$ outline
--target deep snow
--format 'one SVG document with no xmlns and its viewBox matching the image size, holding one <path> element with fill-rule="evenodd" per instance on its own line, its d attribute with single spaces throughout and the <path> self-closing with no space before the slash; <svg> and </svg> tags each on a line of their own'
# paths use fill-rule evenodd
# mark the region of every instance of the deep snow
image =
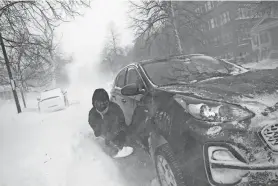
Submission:
<svg viewBox="0 0 278 186">
<path fill-rule="evenodd" d="M 90 106 L 90 96 L 84 93 L 84 100 L 71 100 L 72 105 L 65 110 L 51 113 L 41 113 L 37 112 L 35 98 L 28 99 L 28 109 L 24 109 L 23 113 L 17 115 L 13 101 L 6 103 L 0 105 L 1 128 L 0 141 L 1 145 L 0 154 L 0 163 L 1 167 L 0 174 L 0 186 L 81 186 L 91 185 L 98 186 L 115 186 L 150 185 L 151 181 L 155 176 L 155 172 L 148 156 L 142 151 L 137 149 L 136 153 L 129 158 L 115 161 L 105 154 L 94 138 L 93 134 L 87 123 L 87 117 Z M 73 94 L 69 93 L 69 99 Z"/>
</svg>

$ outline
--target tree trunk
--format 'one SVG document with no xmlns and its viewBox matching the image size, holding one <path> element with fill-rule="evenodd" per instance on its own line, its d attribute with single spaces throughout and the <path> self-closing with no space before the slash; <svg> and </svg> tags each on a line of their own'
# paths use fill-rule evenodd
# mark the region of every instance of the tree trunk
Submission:
<svg viewBox="0 0 278 186">
<path fill-rule="evenodd" d="M 24 107 L 25 109 L 26 107 L 26 103 L 23 89 L 21 86 L 20 91 L 21 95 Z"/>
<path fill-rule="evenodd" d="M 183 50 L 181 44 L 181 42 L 179 34 L 177 27 L 175 16 L 175 14 L 173 6 L 172 1 L 168 2 L 170 3 L 170 12 L 171 22 L 173 29 L 175 44 L 175 54 L 179 55 L 183 54 Z"/>
<path fill-rule="evenodd" d="M 21 97 L 22 97 L 22 101 L 24 106 L 24 108 L 26 108 L 26 104 L 24 91 L 24 87 L 22 79 L 19 81 L 18 80 L 19 85 L 18 88 L 19 86 Z"/>
</svg>

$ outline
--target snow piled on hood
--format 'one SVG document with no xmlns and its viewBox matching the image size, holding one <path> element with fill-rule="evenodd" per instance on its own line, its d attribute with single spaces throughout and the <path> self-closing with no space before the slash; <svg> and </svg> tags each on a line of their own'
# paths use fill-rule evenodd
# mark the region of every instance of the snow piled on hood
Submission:
<svg viewBox="0 0 278 186">
<path fill-rule="evenodd" d="M 250 110 L 255 113 L 260 113 L 264 111 L 267 107 L 271 107 L 275 105 L 274 104 L 278 102 L 278 91 L 275 92 L 277 93 L 271 94 L 266 94 L 258 95 L 254 95 L 253 98 L 244 97 L 240 98 L 239 98 L 242 103 L 240 104 L 243 106 L 245 106 Z M 277 111 L 272 113 L 272 114 L 276 114 L 277 118 L 278 116 L 278 112 Z"/>
</svg>

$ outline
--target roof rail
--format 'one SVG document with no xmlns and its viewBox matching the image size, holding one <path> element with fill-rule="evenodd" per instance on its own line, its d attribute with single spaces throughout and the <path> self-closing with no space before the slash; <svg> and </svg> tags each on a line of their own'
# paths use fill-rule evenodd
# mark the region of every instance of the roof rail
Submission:
<svg viewBox="0 0 278 186">
<path fill-rule="evenodd" d="M 206 54 L 189 54 L 187 55 L 171 55 L 167 57 L 159 58 L 150 59 L 139 61 L 139 63 L 143 63 L 156 62 L 168 60 L 175 59 L 181 59 L 197 56 L 203 56 Z"/>
<path fill-rule="evenodd" d="M 185 58 L 197 56 L 204 56 L 204 54 L 189 54 L 187 55 L 171 55 L 170 58 Z"/>
<path fill-rule="evenodd" d="M 165 57 L 163 58 L 158 58 L 150 59 L 139 61 L 139 63 L 145 63 L 159 61 L 157 62 L 162 61 L 169 59 L 170 58 Z"/>
</svg>

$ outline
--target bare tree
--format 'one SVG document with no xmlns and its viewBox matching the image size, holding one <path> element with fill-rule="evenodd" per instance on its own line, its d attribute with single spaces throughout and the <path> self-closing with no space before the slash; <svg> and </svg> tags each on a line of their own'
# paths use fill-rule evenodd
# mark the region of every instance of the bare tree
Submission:
<svg viewBox="0 0 278 186">
<path fill-rule="evenodd" d="M 45 81 L 45 78 L 41 72 L 46 71 L 48 75 L 51 75 L 50 71 L 54 72 L 55 68 L 55 63 L 53 59 L 55 50 L 54 33 L 55 28 L 63 22 L 68 21 L 78 15 L 81 15 L 78 9 L 84 7 L 90 7 L 90 0 L 66 1 L 61 0 L 43 1 L 11 1 L 3 0 L 0 4 L 0 32 L 1 32 L 13 67 L 14 73 L 17 73 L 16 76 L 20 76 L 30 69 L 32 73 L 24 76 L 26 77 L 39 78 L 40 75 Z M 0 54 L 0 62 L 3 62 L 2 58 Z"/>
<path fill-rule="evenodd" d="M 124 51 L 123 47 L 120 46 L 120 34 L 118 33 L 116 28 L 113 22 L 109 24 L 107 40 L 102 52 L 102 56 L 103 60 L 102 61 L 103 65 L 108 66 L 108 67 L 112 73 L 116 72 L 120 66 L 121 66 L 123 61 Z"/>
<path fill-rule="evenodd" d="M 130 17 L 132 21 L 132 25 L 138 37 L 143 36 L 148 43 L 151 39 L 152 40 L 160 34 L 162 29 L 167 26 L 171 27 L 174 35 L 175 41 L 175 48 L 177 54 L 182 54 L 183 52 L 180 40 L 180 38 L 177 26 L 175 13 L 175 9 L 172 1 L 149 0 L 141 0 L 140 2 L 136 2 L 130 1 L 131 6 L 130 11 Z"/>
<path fill-rule="evenodd" d="M 27 1 L 29 0 L 21 1 L 14 1 L 2 0 L 0 3 L 0 31 L 3 37 L 9 60 L 9 65 L 11 68 L 19 86 L 24 99 L 23 90 L 24 88 L 30 86 L 38 86 L 45 85 L 53 79 L 56 66 L 54 59 L 55 51 L 54 32 L 55 28 L 63 22 L 68 21 L 78 15 L 81 15 L 77 9 L 90 6 L 90 0 L 65 1 L 61 0 L 43 1 Z M 9 84 L 9 79 L 5 69 L 2 68 L 0 75 L 0 84 Z M 0 53 L 0 66 L 3 66 L 4 61 L 2 56 Z M 25 106 L 25 100 L 23 100 L 24 104 Z"/>
<path fill-rule="evenodd" d="M 166 34 L 168 38 L 170 35 L 174 42 L 174 49 L 173 54 L 181 54 L 184 52 L 184 48 L 182 46 L 182 35 L 192 36 L 199 41 L 201 41 L 202 35 L 200 28 L 201 23 L 204 23 L 204 21 L 201 14 L 195 12 L 195 9 L 204 2 L 186 1 L 175 1 L 167 0 L 169 1 L 151 0 L 141 0 L 139 3 L 137 2 L 130 1 L 131 6 L 130 11 L 131 22 L 131 27 L 135 29 L 136 35 L 141 38 L 143 37 L 146 42 L 152 43 L 156 39 L 158 35 Z M 181 31 L 187 33 L 181 35 Z"/>
</svg>

